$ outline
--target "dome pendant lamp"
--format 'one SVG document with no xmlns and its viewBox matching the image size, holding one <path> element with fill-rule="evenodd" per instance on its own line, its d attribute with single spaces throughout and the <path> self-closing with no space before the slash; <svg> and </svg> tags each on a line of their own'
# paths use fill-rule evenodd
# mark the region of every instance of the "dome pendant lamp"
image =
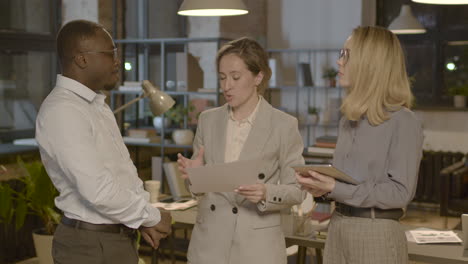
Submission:
<svg viewBox="0 0 468 264">
<path fill-rule="evenodd" d="M 242 0 L 184 0 L 179 9 L 178 14 L 185 16 L 231 16 L 244 15 L 248 13 L 248 11 L 245 5 Z"/>
<path fill-rule="evenodd" d="M 426 32 L 425 28 L 421 24 L 412 13 L 410 5 L 402 5 L 400 13 L 390 24 L 387 28 L 396 34 L 421 34 Z"/>
<path fill-rule="evenodd" d="M 413 2 L 427 4 L 448 5 L 464 5 L 468 4 L 468 0 L 412 0 Z"/>
</svg>

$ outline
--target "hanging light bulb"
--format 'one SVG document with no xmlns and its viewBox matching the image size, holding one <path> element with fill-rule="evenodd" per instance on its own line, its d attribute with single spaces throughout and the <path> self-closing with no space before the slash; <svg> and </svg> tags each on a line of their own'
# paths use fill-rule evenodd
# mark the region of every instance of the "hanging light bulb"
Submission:
<svg viewBox="0 0 468 264">
<path fill-rule="evenodd" d="M 240 0 L 184 0 L 184 2 L 182 3 L 178 12 L 179 15 L 190 16 L 230 16 L 243 15 L 249 13 L 244 3 Z"/>
<path fill-rule="evenodd" d="M 396 34 L 421 34 L 426 32 L 425 28 L 422 25 L 415 17 L 412 13 L 410 5 L 402 5 L 400 13 L 390 24 L 387 28 Z"/>
<path fill-rule="evenodd" d="M 426 4 L 430 4 L 447 5 L 461 5 L 468 4 L 468 0 L 412 0 L 413 2 Z"/>
</svg>

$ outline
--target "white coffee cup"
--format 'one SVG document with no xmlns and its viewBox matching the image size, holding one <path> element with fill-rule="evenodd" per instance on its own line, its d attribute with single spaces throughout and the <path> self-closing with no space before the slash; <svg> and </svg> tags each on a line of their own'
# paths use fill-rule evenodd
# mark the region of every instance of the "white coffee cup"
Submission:
<svg viewBox="0 0 468 264">
<path fill-rule="evenodd" d="M 154 203 L 158 202 L 158 199 L 161 182 L 156 180 L 148 180 L 144 182 L 145 190 L 149 192 L 150 196 L 150 203 Z"/>
</svg>

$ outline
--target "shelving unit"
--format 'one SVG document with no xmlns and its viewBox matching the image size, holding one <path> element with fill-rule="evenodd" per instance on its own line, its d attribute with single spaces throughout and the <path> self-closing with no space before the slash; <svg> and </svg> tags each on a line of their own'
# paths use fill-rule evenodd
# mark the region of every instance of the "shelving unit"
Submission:
<svg viewBox="0 0 468 264">
<path fill-rule="evenodd" d="M 323 135 L 336 135 L 340 116 L 339 107 L 343 92 L 342 87 L 330 87 L 325 84 L 322 75 L 323 71 L 325 67 L 332 67 L 337 68 L 336 61 L 338 57 L 339 49 L 268 49 L 269 57 L 276 60 L 276 68 L 272 69 L 275 79 L 277 83 L 270 83 L 270 87 L 267 91 L 266 97 L 274 106 L 291 114 L 297 117 L 299 121 L 299 128 L 303 137 L 304 143 L 306 148 L 314 143 L 316 137 Z M 298 63 L 310 63 L 313 86 L 298 86 L 301 75 L 298 69 Z M 317 124 L 311 124 L 307 122 L 308 111 L 308 107 L 318 107 L 321 111 L 321 121 Z M 331 100 L 335 100 L 336 106 L 330 105 Z M 280 97 L 280 102 L 276 102 L 275 97 Z M 323 122 L 327 113 L 328 115 L 327 122 Z"/>
<path fill-rule="evenodd" d="M 131 39 L 115 40 L 116 43 L 123 52 L 122 69 L 125 73 L 125 62 L 129 60 L 133 62 L 132 68 L 134 69 L 129 75 L 128 70 L 124 78 L 125 81 L 140 81 L 148 79 L 160 89 L 173 97 L 177 104 L 181 104 L 186 108 L 192 98 L 206 98 L 213 102 L 214 106 L 219 106 L 219 88 L 217 84 L 215 87 L 207 87 L 213 89 L 213 92 L 179 91 L 175 90 L 170 90 L 167 85 L 168 75 L 168 64 L 172 64 L 172 72 L 176 70 L 174 58 L 170 53 L 180 52 L 189 53 L 189 44 L 194 43 L 215 43 L 213 50 L 214 57 L 220 46 L 227 39 L 217 38 L 164 38 L 162 39 Z M 180 145 L 172 143 L 168 143 L 165 139 L 170 137 L 173 128 L 163 126 L 156 131 L 162 140 L 158 143 L 125 142 L 127 146 L 134 147 L 134 160 L 139 170 L 148 168 L 147 158 L 141 153 L 141 147 L 158 148 L 151 150 L 151 156 L 161 156 L 164 162 L 164 157 L 175 152 L 182 152 L 187 157 L 193 145 Z M 150 113 L 147 99 L 146 98 L 139 101 L 129 108 L 125 110 L 117 117 L 123 134 L 124 130 L 124 123 L 129 122 L 132 128 L 136 128 L 155 129 L 152 123 L 153 115 Z M 110 97 L 110 105 L 112 109 L 123 103 L 141 95 L 143 91 L 128 91 L 112 90 Z M 185 116 L 182 128 L 195 130 L 196 126 L 188 124 L 187 116 Z M 163 181 L 167 180 L 164 169 L 161 166 L 160 171 Z M 154 67 L 154 61 L 158 61 L 158 67 Z M 215 74 L 210 72 L 206 72 L 203 74 Z M 163 192 L 167 191 L 163 184 Z M 153 68 L 150 72 L 149 68 Z M 164 114 L 162 117 L 164 122 Z"/>
</svg>

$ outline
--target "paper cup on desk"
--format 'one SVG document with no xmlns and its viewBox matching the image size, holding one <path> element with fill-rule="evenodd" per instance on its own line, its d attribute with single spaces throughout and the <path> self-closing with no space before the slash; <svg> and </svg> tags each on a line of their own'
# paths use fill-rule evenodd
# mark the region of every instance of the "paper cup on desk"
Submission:
<svg viewBox="0 0 468 264">
<path fill-rule="evenodd" d="M 160 190 L 161 182 L 156 180 L 148 180 L 144 182 L 145 190 L 149 192 L 150 196 L 150 203 L 154 203 L 158 202 L 159 190 Z"/>
</svg>

